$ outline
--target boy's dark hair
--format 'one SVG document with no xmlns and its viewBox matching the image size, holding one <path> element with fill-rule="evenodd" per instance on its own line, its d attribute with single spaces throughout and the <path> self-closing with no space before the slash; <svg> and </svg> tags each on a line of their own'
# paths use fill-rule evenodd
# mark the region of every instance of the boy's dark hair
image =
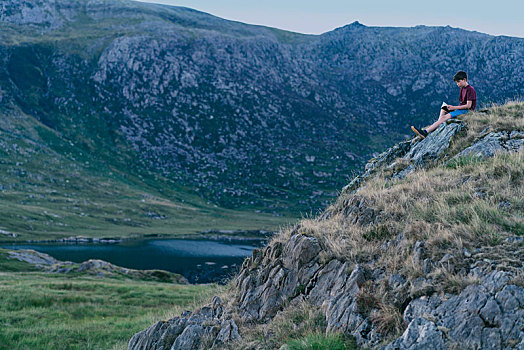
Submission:
<svg viewBox="0 0 524 350">
<path fill-rule="evenodd" d="M 458 71 L 460 72 L 457 72 L 454 76 L 453 80 L 456 81 L 462 80 L 465 79 L 467 80 L 467 76 L 466 72 L 462 71 Z"/>
</svg>

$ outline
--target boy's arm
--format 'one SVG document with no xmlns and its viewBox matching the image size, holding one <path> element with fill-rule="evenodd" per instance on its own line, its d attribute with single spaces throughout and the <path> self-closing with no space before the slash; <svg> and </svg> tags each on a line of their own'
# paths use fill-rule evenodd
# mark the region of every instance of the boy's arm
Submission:
<svg viewBox="0 0 524 350">
<path fill-rule="evenodd" d="M 460 110 L 469 109 L 471 108 L 472 104 L 473 101 L 470 100 L 469 99 L 465 105 L 453 106 L 449 105 L 447 106 L 450 111 L 456 110 Z"/>
</svg>

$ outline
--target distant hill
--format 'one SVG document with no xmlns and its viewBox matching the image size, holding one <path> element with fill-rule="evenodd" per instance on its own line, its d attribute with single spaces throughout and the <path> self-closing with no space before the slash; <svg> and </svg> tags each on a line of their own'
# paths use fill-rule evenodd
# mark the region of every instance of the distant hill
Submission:
<svg viewBox="0 0 524 350">
<path fill-rule="evenodd" d="M 369 155 L 403 138 L 412 123 L 427 123 L 433 119 L 442 101 L 454 102 L 458 97 L 458 90 L 452 81 L 453 74 L 460 69 L 466 70 L 479 96 L 479 104 L 504 102 L 524 95 L 524 39 L 499 37 L 447 27 L 383 28 L 365 26 L 357 22 L 321 35 L 306 35 L 224 20 L 192 9 L 127 1 L 91 0 L 74 1 L 4 0 L 0 6 L 0 110 L 3 125 L 8 123 L 18 110 L 54 131 L 62 142 L 126 174 L 151 179 L 150 186 L 163 189 L 176 185 L 197 194 L 211 205 L 230 208 L 249 208 L 263 212 L 296 214 L 320 208 L 332 199 L 355 170 L 360 169 Z M 66 151 L 54 144 L 50 148 L 62 156 Z"/>
</svg>

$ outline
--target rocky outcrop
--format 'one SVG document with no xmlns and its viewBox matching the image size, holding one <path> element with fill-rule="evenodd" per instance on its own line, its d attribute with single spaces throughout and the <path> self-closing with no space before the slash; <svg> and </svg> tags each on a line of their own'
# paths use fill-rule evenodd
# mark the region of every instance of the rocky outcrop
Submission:
<svg viewBox="0 0 524 350">
<path fill-rule="evenodd" d="M 8 250 L 8 258 L 17 260 L 31 264 L 38 268 L 50 273 L 81 273 L 99 277 L 113 277 L 117 276 L 145 280 L 151 280 L 165 282 L 188 284 L 188 280 L 181 275 L 161 270 L 136 270 L 118 266 L 102 260 L 96 259 L 91 259 L 82 263 L 76 263 L 68 261 L 60 261 L 44 253 L 38 252 L 34 250 Z"/>
<path fill-rule="evenodd" d="M 181 350 L 214 349 L 228 342 L 233 341 L 239 338 L 238 328 L 234 320 L 224 312 L 224 307 L 220 298 L 214 297 L 212 303 L 192 313 L 188 311 L 166 322 L 159 322 L 142 332 L 135 334 L 128 344 L 128 350 Z"/>
<path fill-rule="evenodd" d="M 408 324 L 407 329 L 399 338 L 384 348 L 388 350 L 399 349 L 426 349 L 428 344 L 432 344 L 432 349 L 448 349 L 454 344 L 466 349 L 521 349 L 524 344 L 524 287 L 511 284 L 511 280 L 515 275 L 502 271 L 495 270 L 488 273 L 489 269 L 477 267 L 470 272 L 479 278 L 480 282 L 467 287 L 458 295 L 446 295 L 442 297 L 434 295 L 421 297 L 411 301 L 404 313 L 404 319 Z"/>
<path fill-rule="evenodd" d="M 482 158 L 491 157 L 498 153 L 520 152 L 524 150 L 524 131 L 504 131 L 502 132 L 490 132 L 481 138 L 469 147 L 460 152 L 456 157 L 472 156 Z"/>
<path fill-rule="evenodd" d="M 374 177 L 379 171 L 389 169 L 391 178 L 402 178 L 416 170 L 429 165 L 440 159 L 448 148 L 453 140 L 465 127 L 463 123 L 459 122 L 448 123 L 441 124 L 437 129 L 422 140 L 418 137 L 399 143 L 371 160 L 366 164 L 364 173 L 354 178 L 348 185 L 343 188 L 343 192 L 350 192 L 355 190 L 366 180 Z"/>
<path fill-rule="evenodd" d="M 235 282 L 240 291 L 238 299 L 240 315 L 246 320 L 255 321 L 268 321 L 280 310 L 284 304 L 301 294 L 320 267 L 318 260 L 321 247 L 315 238 L 297 235 L 291 238 L 286 244 L 276 243 L 253 254 L 253 258 L 245 260 L 242 271 Z M 261 300 L 268 301 L 260 304 Z"/>
<path fill-rule="evenodd" d="M 47 254 L 39 252 L 32 250 L 15 250 L 13 251 L 8 251 L 8 258 L 17 260 L 31 264 L 33 264 L 38 268 L 49 267 L 54 265 L 58 263 L 58 261 L 52 257 Z"/>
<path fill-rule="evenodd" d="M 449 125 L 445 123 L 441 124 L 438 129 L 433 132 L 427 137 L 413 146 L 410 150 L 402 159 L 408 162 L 410 164 L 405 168 L 392 176 L 402 178 L 416 170 L 429 165 L 433 163 L 440 158 L 449 147 L 456 135 L 464 129 L 464 125 L 461 121 L 457 123 L 450 123 Z M 391 166 L 395 166 L 394 162 Z"/>
</svg>

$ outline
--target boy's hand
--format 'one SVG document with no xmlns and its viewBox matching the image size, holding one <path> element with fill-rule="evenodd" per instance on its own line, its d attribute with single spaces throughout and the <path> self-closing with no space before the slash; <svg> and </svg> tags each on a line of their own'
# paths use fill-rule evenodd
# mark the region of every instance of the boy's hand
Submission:
<svg viewBox="0 0 524 350">
<path fill-rule="evenodd" d="M 447 107 L 449 111 L 453 111 L 457 109 L 455 106 L 448 105 Z"/>
</svg>

